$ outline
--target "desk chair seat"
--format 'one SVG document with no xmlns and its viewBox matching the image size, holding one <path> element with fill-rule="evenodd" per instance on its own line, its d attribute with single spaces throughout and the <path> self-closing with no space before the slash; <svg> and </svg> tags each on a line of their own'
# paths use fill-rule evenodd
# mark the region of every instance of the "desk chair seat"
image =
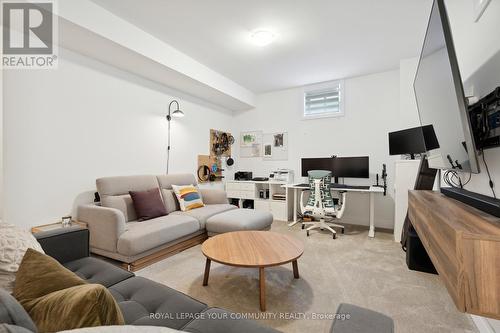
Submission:
<svg viewBox="0 0 500 333">
<path fill-rule="evenodd" d="M 345 210 L 346 192 L 340 192 L 341 196 L 338 201 L 338 203 L 335 202 L 331 194 L 331 172 L 323 170 L 312 170 L 308 172 L 308 176 L 310 188 L 310 195 L 306 205 L 303 204 L 304 192 L 301 195 L 301 211 L 304 216 L 310 216 L 317 221 L 302 223 L 302 228 L 309 226 L 306 230 L 308 237 L 310 231 L 316 229 L 327 230 L 331 232 L 334 239 L 336 238 L 336 231 L 331 227 L 336 227 L 341 228 L 343 234 L 345 226 L 331 222 L 341 218 Z"/>
</svg>

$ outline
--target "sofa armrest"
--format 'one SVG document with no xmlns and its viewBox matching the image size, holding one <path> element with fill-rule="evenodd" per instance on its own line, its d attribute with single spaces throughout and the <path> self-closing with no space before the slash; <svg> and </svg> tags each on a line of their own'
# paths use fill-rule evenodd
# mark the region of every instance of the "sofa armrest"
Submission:
<svg viewBox="0 0 500 333">
<path fill-rule="evenodd" d="M 86 229 L 79 226 L 72 226 L 67 228 L 61 228 L 53 230 L 36 233 L 34 235 L 37 240 L 46 254 L 54 258 L 63 264 L 67 262 L 83 258 L 89 256 L 89 231 Z"/>
<path fill-rule="evenodd" d="M 112 208 L 98 206 L 94 204 L 87 205 L 82 205 L 78 207 L 77 214 L 79 221 L 87 223 L 90 234 L 90 246 L 96 248 L 112 252 L 117 252 L 117 242 L 120 236 L 125 230 L 125 226 L 126 224 L 124 215 L 120 210 Z"/>
<path fill-rule="evenodd" d="M 216 189 L 212 189 L 201 188 L 199 191 L 202 197 L 203 203 L 206 204 L 225 204 L 229 203 L 226 192 L 224 190 Z"/>
</svg>

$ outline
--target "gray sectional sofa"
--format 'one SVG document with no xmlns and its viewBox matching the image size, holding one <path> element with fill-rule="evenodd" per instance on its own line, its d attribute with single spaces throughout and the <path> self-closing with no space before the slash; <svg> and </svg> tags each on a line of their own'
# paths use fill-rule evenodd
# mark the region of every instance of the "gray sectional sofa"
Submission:
<svg viewBox="0 0 500 333">
<path fill-rule="evenodd" d="M 122 312 L 126 325 L 167 327 L 184 332 L 203 333 L 233 332 L 266 333 L 275 333 L 279 331 L 264 326 L 254 321 L 244 320 L 231 318 L 231 312 L 218 308 L 209 307 L 205 304 L 182 293 L 163 285 L 142 277 L 137 277 L 133 273 L 96 258 L 90 257 L 88 244 L 89 236 L 88 229 L 75 228 L 70 228 L 36 234 L 36 237 L 47 255 L 52 256 L 67 268 L 88 282 L 104 285 L 111 293 L 117 302 Z M 0 324 L 14 325 L 23 327 L 30 332 L 36 332 L 36 327 L 22 307 L 15 299 L 6 292 L 0 289 Z M 26 332 L 23 328 L 16 331 L 14 327 L 13 332 Z"/>
<path fill-rule="evenodd" d="M 90 234 L 90 248 L 93 253 L 123 262 L 129 269 L 139 268 L 149 261 L 158 260 L 159 256 L 168 254 L 170 249 L 178 251 L 203 242 L 207 236 L 205 226 L 207 219 L 221 213 L 236 209 L 237 207 L 229 204 L 226 194 L 223 190 L 199 188 L 205 206 L 185 212 L 180 211 L 178 202 L 172 189 L 172 185 L 198 185 L 195 177 L 191 174 L 172 174 L 158 176 L 150 175 L 109 177 L 97 179 L 96 186 L 101 199 L 101 203 L 78 206 L 77 219 L 81 222 L 87 223 Z M 155 188 L 159 188 L 168 215 L 145 221 L 138 222 L 131 197 L 128 191 L 138 191 L 149 190 Z"/>
</svg>

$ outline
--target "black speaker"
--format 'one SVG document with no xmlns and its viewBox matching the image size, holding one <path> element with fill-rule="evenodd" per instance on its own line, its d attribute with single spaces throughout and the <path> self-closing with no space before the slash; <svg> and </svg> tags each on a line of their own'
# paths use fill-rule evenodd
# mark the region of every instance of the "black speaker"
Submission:
<svg viewBox="0 0 500 333">
<path fill-rule="evenodd" d="M 406 257 L 406 262 L 409 269 L 433 274 L 438 274 L 433 264 L 416 232 L 414 228 L 410 225 L 408 232 Z"/>
</svg>

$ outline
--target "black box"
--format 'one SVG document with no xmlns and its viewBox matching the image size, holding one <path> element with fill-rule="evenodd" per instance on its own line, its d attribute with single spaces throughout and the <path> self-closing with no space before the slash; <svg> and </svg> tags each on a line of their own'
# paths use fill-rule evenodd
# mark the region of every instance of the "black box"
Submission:
<svg viewBox="0 0 500 333">
<path fill-rule="evenodd" d="M 237 180 L 243 180 L 248 181 L 252 180 L 252 172 L 246 171 L 240 171 L 236 172 L 234 177 L 236 181 Z"/>
<path fill-rule="evenodd" d="M 410 225 L 408 233 L 407 245 L 406 258 L 406 262 L 409 269 L 428 273 L 437 274 L 437 272 L 422 243 L 421 242 L 414 228 Z"/>
</svg>

